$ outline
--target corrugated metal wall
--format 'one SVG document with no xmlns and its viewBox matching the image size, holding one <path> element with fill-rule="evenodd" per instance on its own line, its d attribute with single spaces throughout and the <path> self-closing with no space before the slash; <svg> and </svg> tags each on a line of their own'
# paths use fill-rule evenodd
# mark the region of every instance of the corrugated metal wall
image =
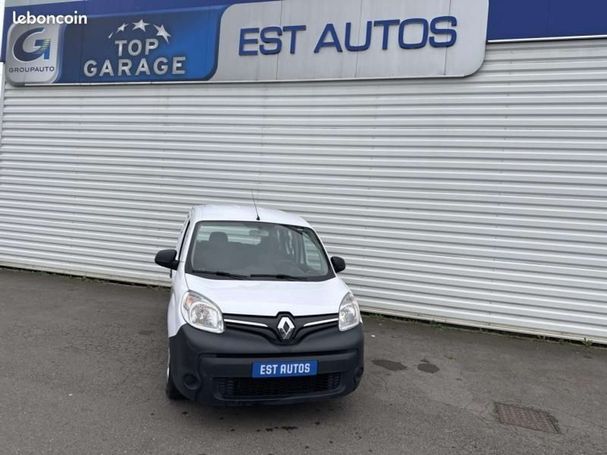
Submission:
<svg viewBox="0 0 607 455">
<path fill-rule="evenodd" d="M 166 274 L 152 263 L 155 250 L 173 245 L 183 217 L 189 205 L 210 202 L 249 202 L 252 188 L 265 206 L 299 212 L 317 227 L 332 253 L 345 256 L 350 264 L 346 277 L 367 310 L 426 319 L 607 342 L 607 40 L 489 45 L 485 67 L 475 76 L 461 80 L 373 81 L 234 85 L 190 85 L 6 88 L 0 160 L 0 264 L 140 282 L 166 283 Z"/>
</svg>

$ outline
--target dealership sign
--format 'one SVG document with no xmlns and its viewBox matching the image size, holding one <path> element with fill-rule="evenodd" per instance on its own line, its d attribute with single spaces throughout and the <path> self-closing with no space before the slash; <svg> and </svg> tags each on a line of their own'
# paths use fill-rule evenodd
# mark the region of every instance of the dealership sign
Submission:
<svg viewBox="0 0 607 455">
<path fill-rule="evenodd" d="M 7 8 L 6 19 L 9 28 L 4 53 L 7 79 L 15 85 L 48 84 L 204 81 L 267 81 L 437 77 L 462 77 L 475 73 L 483 63 L 487 30 L 488 0 L 273 0 L 267 1 L 211 0 L 141 1 L 136 9 L 130 1 L 131 11 L 126 11 L 111 0 L 90 0 Z"/>
</svg>

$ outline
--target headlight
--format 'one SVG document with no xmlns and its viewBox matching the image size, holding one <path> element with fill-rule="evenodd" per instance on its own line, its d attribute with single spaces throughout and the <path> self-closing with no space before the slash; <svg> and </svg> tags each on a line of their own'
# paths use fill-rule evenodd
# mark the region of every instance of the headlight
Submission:
<svg viewBox="0 0 607 455">
<path fill-rule="evenodd" d="M 339 331 L 346 331 L 358 326 L 362 322 L 358 302 L 350 291 L 343 299 L 340 305 L 339 312 Z"/>
<path fill-rule="evenodd" d="M 199 329 L 214 333 L 223 333 L 224 329 L 223 317 L 221 311 L 213 302 L 201 295 L 191 291 L 189 291 L 184 294 L 181 307 L 183 316 L 190 325 Z"/>
</svg>

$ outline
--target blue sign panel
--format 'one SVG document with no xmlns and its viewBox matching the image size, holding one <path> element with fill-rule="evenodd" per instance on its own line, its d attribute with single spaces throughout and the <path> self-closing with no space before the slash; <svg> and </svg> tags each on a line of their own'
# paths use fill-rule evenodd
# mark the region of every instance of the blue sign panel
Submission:
<svg viewBox="0 0 607 455">
<path fill-rule="evenodd" d="M 486 40 L 507 40 L 607 36 L 607 0 L 424 0 L 237 0 L 89 0 L 30 5 L 24 0 L 22 6 L 6 7 L 2 55 L 8 80 L 14 84 L 168 82 L 193 81 L 244 81 L 432 77 L 461 77 L 474 73 L 483 63 Z M 351 8 L 355 2 L 362 7 Z"/>
<path fill-rule="evenodd" d="M 217 61 L 216 51 L 220 19 L 223 9 L 219 7 L 179 11 L 169 14 L 136 14 L 90 18 L 88 24 L 66 27 L 63 37 L 63 59 L 62 71 L 56 83 L 88 83 L 154 81 L 206 80 L 213 74 Z"/>
<path fill-rule="evenodd" d="M 490 0 L 490 8 L 488 30 L 488 40 L 509 40 L 601 36 L 607 35 L 607 0 Z"/>
<path fill-rule="evenodd" d="M 7 9 L 6 76 L 13 85 L 204 81 L 265 81 L 290 80 L 432 77 L 462 77 L 478 71 L 484 59 L 488 10 L 488 0 L 473 0 L 446 2 L 442 0 L 363 0 L 369 4 L 364 8 L 351 8 L 353 0 L 222 0 L 177 0 L 170 2 L 158 0 L 90 0 L 19 7 Z"/>
</svg>

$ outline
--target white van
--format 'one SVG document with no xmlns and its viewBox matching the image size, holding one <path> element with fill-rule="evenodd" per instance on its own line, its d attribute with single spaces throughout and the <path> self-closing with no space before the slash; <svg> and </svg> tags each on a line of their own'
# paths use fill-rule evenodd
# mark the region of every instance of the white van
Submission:
<svg viewBox="0 0 607 455">
<path fill-rule="evenodd" d="M 209 404 L 283 404 L 343 396 L 355 390 L 363 375 L 364 340 L 359 306 L 351 291 L 337 274 L 345 269 L 345 261 L 337 256 L 329 259 L 321 241 L 309 224 L 300 217 L 280 211 L 246 206 L 207 205 L 193 208 L 186 219 L 176 250 L 163 250 L 156 255 L 156 264 L 171 269 L 172 289 L 168 312 L 169 355 L 166 390 L 169 399 L 186 398 Z"/>
</svg>

